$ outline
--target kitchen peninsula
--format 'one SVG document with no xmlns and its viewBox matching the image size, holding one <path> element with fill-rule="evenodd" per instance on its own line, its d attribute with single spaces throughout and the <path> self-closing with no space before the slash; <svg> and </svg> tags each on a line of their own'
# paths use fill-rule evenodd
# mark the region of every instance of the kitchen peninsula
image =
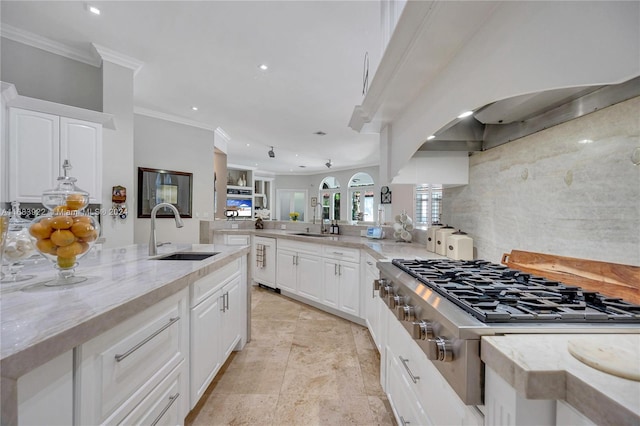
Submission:
<svg viewBox="0 0 640 426">
<path fill-rule="evenodd" d="M 234 277 L 233 297 L 228 292 L 219 296 L 228 311 L 247 312 L 246 263 L 249 248 L 201 244 L 175 244 L 159 248 L 158 257 L 149 258 L 147 245 L 135 245 L 112 249 L 94 250 L 83 259 L 75 274 L 88 278 L 85 282 L 67 287 L 46 287 L 39 284 L 56 274 L 50 263 L 43 262 L 29 267 L 29 272 L 37 277 L 13 286 L 2 286 L 2 312 L 1 368 L 2 378 L 2 424 L 25 424 L 36 419 L 46 419 L 47 424 L 58 424 L 73 419 L 80 424 L 146 420 L 151 421 L 163 411 L 165 395 L 155 394 L 165 390 L 172 409 L 167 411 L 179 424 L 192 406 L 189 401 L 189 357 L 197 353 L 189 347 L 190 317 L 206 299 L 220 291 L 220 285 L 228 282 L 218 275 L 222 272 Z M 179 261 L 157 260 L 162 256 L 176 251 L 215 252 L 219 254 L 201 261 Z M 237 315 L 229 346 L 240 348 L 246 343 L 247 316 Z M 81 404 L 75 398 L 85 397 Z"/>
</svg>

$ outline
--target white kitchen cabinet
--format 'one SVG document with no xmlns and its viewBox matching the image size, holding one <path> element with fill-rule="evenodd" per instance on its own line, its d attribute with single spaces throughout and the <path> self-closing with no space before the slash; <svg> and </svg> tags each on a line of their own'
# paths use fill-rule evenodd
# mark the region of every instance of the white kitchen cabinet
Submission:
<svg viewBox="0 0 640 426">
<path fill-rule="evenodd" d="M 76 348 L 74 361 L 76 365 L 75 386 L 75 403 L 77 424 L 117 424 L 125 421 L 126 417 L 142 403 L 155 398 L 154 390 L 170 376 L 178 380 L 177 396 L 172 404 L 176 406 L 179 422 L 182 422 L 188 411 L 188 364 L 189 342 L 188 290 L 184 289 L 158 303 Z"/>
<path fill-rule="evenodd" d="M 492 368 L 485 367 L 485 408 L 486 412 L 485 425 L 490 426 L 494 426 L 503 425 L 507 426 L 524 425 L 556 425 L 556 401 L 552 400 L 533 400 L 527 399 L 518 394 L 515 389 L 504 380 Z"/>
<path fill-rule="evenodd" d="M 399 422 L 408 421 L 412 424 L 428 424 L 441 425 L 452 424 L 470 426 L 480 426 L 484 424 L 483 414 L 475 406 L 468 406 L 463 403 L 448 383 L 409 334 L 406 329 L 387 307 L 383 315 L 387 330 L 387 337 L 385 349 L 386 367 L 386 381 L 384 388 Z M 418 419 L 412 422 L 411 417 Z"/>
<path fill-rule="evenodd" d="M 276 288 L 276 252 L 277 246 L 275 238 L 268 238 L 260 236 L 255 236 L 253 242 L 253 253 L 252 278 L 254 283 L 258 284 L 262 284 L 272 288 Z"/>
<path fill-rule="evenodd" d="M 242 259 L 238 259 L 203 277 L 192 284 L 191 304 L 190 379 L 190 408 L 193 408 L 200 399 L 230 354 L 235 349 L 241 349 L 246 340 L 246 318 L 247 314 L 246 289 L 246 276 L 242 271 Z"/>
<path fill-rule="evenodd" d="M 219 292 L 208 297 L 201 303 L 191 310 L 190 353 L 190 408 L 193 408 L 202 396 L 222 365 L 222 360 L 220 348 L 222 337 L 221 316 L 222 318 L 221 307 L 223 302 Z"/>
<path fill-rule="evenodd" d="M 596 424 L 583 414 L 578 411 L 566 402 L 558 399 L 556 407 L 556 425 L 590 426 L 596 426 Z"/>
<path fill-rule="evenodd" d="M 301 296 L 314 301 L 320 301 L 322 293 L 322 273 L 321 246 L 315 244 L 295 242 L 284 240 L 278 241 L 277 252 L 277 268 L 276 272 L 277 280 L 277 287 L 281 289 Z"/>
<path fill-rule="evenodd" d="M 322 300 L 324 304 L 338 309 L 344 312 L 355 316 L 359 316 L 360 310 L 360 281 L 359 264 L 351 262 L 323 258 L 322 263 L 323 264 L 324 276 Z"/>
<path fill-rule="evenodd" d="M 42 191 L 56 187 L 58 177 L 63 175 L 62 163 L 66 160 L 70 160 L 72 167 L 68 175 L 75 177 L 80 188 L 90 192 L 90 203 L 102 203 L 102 128 L 101 124 L 18 108 L 10 108 L 9 117 L 9 200 L 40 203 Z"/>
<path fill-rule="evenodd" d="M 379 353 L 382 353 L 382 349 L 380 335 L 380 304 L 381 300 L 379 296 L 379 291 L 374 289 L 374 281 L 379 278 L 379 271 L 376 266 L 376 260 L 368 254 L 362 261 L 363 275 L 364 279 L 361 285 L 364 305 L 363 303 L 365 322 Z"/>
<path fill-rule="evenodd" d="M 73 423 L 73 356 L 72 351 L 68 351 L 31 371 L 18 379 L 17 383 L 18 425 L 56 425 L 65 426 Z"/>
</svg>

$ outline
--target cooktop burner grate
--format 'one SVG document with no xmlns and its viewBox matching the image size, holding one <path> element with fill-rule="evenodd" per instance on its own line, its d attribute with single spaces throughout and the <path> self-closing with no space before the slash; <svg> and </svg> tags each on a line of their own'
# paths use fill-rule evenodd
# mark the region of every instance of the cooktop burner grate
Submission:
<svg viewBox="0 0 640 426">
<path fill-rule="evenodd" d="M 439 259 L 425 260 L 415 260 L 395 259 L 391 262 L 396 266 L 485 323 L 506 322 L 561 322 L 574 323 L 578 322 L 597 323 L 607 322 L 624 323 L 640 323 L 640 306 L 615 298 L 610 298 L 596 292 L 586 291 L 579 287 L 565 284 L 481 260 L 467 261 L 459 261 Z"/>
</svg>

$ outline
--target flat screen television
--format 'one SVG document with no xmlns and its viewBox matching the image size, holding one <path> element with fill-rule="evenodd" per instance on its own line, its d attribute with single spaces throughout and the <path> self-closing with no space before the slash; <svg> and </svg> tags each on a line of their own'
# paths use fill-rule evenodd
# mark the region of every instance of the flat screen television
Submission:
<svg viewBox="0 0 640 426">
<path fill-rule="evenodd" d="M 235 208 L 238 212 L 238 217 L 252 217 L 252 199 L 234 199 L 236 198 L 230 199 L 228 198 L 226 202 L 227 208 L 232 207 L 230 208 Z"/>
</svg>

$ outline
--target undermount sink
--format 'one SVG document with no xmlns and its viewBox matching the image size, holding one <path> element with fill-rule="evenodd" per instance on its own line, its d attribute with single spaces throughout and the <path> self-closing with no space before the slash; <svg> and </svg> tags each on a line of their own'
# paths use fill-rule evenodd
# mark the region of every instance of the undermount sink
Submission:
<svg viewBox="0 0 640 426">
<path fill-rule="evenodd" d="M 219 254 L 219 252 L 178 252 L 153 259 L 155 260 L 175 260 L 196 261 L 200 261 Z"/>
<path fill-rule="evenodd" d="M 312 233 L 303 232 L 299 233 L 292 233 L 292 235 L 302 236 L 319 237 L 327 237 L 332 235 L 330 234 L 326 234 Z"/>
</svg>

